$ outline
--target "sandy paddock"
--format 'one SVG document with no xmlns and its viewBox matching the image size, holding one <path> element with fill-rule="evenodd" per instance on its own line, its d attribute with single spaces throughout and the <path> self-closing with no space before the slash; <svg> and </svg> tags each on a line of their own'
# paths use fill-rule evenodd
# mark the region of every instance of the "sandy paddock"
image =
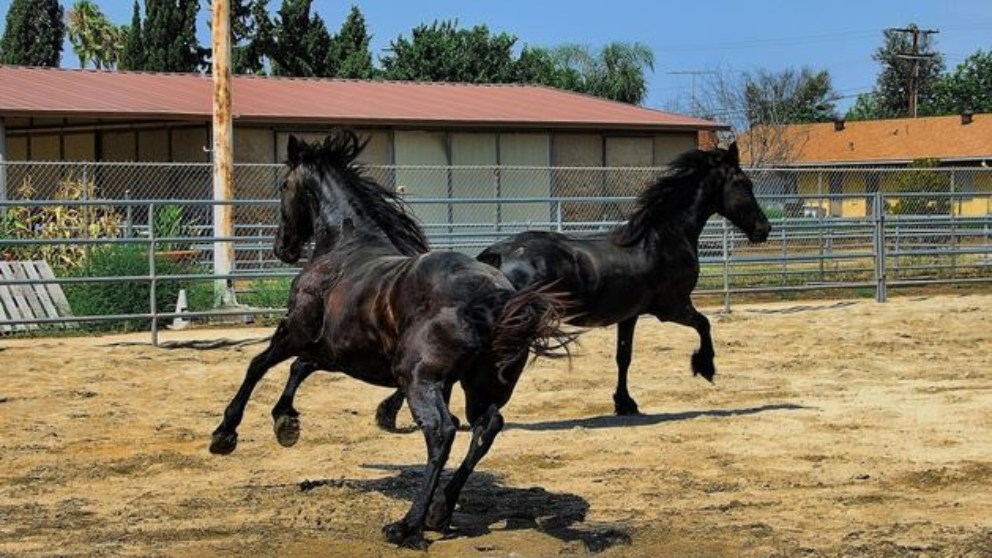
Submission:
<svg viewBox="0 0 992 558">
<path fill-rule="evenodd" d="M 573 363 L 542 361 L 529 368 L 504 413 L 509 424 L 467 487 L 455 519 L 457 532 L 443 539 L 432 534 L 431 556 L 559 556 L 599 552 L 599 556 L 746 556 L 989 557 L 992 550 L 992 295 L 905 297 L 888 302 L 801 302 L 738 306 L 730 316 L 711 311 L 719 372 L 714 386 L 688 373 L 689 356 L 697 342 L 693 331 L 644 319 L 637 332 L 631 388 L 645 416 L 612 418 L 613 329 L 590 331 Z M 240 447 L 229 457 L 208 454 L 208 437 L 259 345 L 204 351 L 115 344 L 149 339 L 145 336 L 0 340 L 0 556 L 413 556 L 382 542 L 379 527 L 405 513 L 426 455 L 421 435 L 380 433 L 372 423 L 373 408 L 389 392 L 338 375 L 318 374 L 300 391 L 303 434 L 296 448 L 281 448 L 274 439 L 268 413 L 286 376 L 286 365 L 274 370 L 257 391 L 240 430 Z M 171 332 L 166 338 L 259 337 L 269 329 Z M 469 436 L 462 431 L 452 455 L 460 461 Z"/>
</svg>

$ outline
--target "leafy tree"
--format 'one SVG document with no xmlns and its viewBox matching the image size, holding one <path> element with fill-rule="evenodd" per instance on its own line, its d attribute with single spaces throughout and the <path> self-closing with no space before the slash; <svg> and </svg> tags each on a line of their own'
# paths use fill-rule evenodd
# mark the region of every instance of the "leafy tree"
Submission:
<svg viewBox="0 0 992 558">
<path fill-rule="evenodd" d="M 970 110 L 976 112 L 992 112 L 992 51 L 984 52 L 980 49 L 970 56 L 951 73 L 944 75 L 937 84 L 935 90 L 934 109 L 937 114 L 955 114 Z"/>
<path fill-rule="evenodd" d="M 286 76 L 311 77 L 329 76 L 330 72 L 327 66 L 328 56 L 331 46 L 331 37 L 323 20 L 319 15 L 310 13 L 312 0 L 284 0 L 277 14 L 270 56 L 273 75 Z"/>
<path fill-rule="evenodd" d="M 199 8 L 199 0 L 146 0 L 145 6 L 146 16 L 142 34 L 146 57 L 143 70 L 165 72 L 196 72 L 203 64 L 203 53 L 196 37 L 196 18 Z"/>
<path fill-rule="evenodd" d="M 582 77 L 578 70 L 566 66 L 555 51 L 547 48 L 524 46 L 515 65 L 515 82 L 540 84 L 567 90 L 582 91 L 583 86 Z"/>
<path fill-rule="evenodd" d="M 268 13 L 268 0 L 234 0 L 231 4 L 232 20 L 231 24 L 232 40 L 232 71 L 236 74 L 264 74 L 266 61 L 273 49 L 273 39 L 274 28 Z"/>
<path fill-rule="evenodd" d="M 815 72 L 807 66 L 797 71 L 790 68 L 776 74 L 760 68 L 754 74 L 746 74 L 745 97 L 745 110 L 750 127 L 765 124 L 786 124 L 824 122 L 829 121 L 834 113 L 838 96 L 833 90 L 829 73 L 825 70 Z"/>
<path fill-rule="evenodd" d="M 124 70 L 140 70 L 144 68 L 146 59 L 146 54 L 142 31 L 142 23 L 138 1 L 135 0 L 133 4 L 133 11 L 131 25 L 127 29 L 123 50 L 122 49 L 118 63 L 118 68 Z"/>
<path fill-rule="evenodd" d="M 893 188 L 895 192 L 915 193 L 924 193 L 928 192 L 940 194 L 950 190 L 950 175 L 932 170 L 938 167 L 941 162 L 937 159 L 917 159 L 910 163 L 909 171 L 895 175 Z M 946 196 L 919 196 L 903 197 L 887 208 L 892 214 L 901 214 L 948 215 L 951 210 L 951 200 Z"/>
<path fill-rule="evenodd" d="M 718 119 L 729 124 L 732 130 L 723 136 L 727 141 L 737 135 L 748 134 L 744 146 L 751 164 L 757 166 L 788 163 L 794 158 L 797 150 L 795 135 L 788 133 L 788 124 L 829 120 L 838 97 L 831 84 L 829 73 L 824 70 L 819 72 L 804 67 L 774 72 L 763 69 L 742 73 L 726 69 L 714 70 L 701 81 L 698 96 L 693 94 L 695 106 L 691 111 L 698 116 Z"/>
<path fill-rule="evenodd" d="M 14 65 L 58 67 L 60 63 L 65 32 L 64 14 L 63 9 L 57 0 L 13 0 L 7 13 L 5 30 L 0 42 L 0 63 Z"/>
<path fill-rule="evenodd" d="M 360 10 L 353 5 L 349 14 L 338 33 L 332 40 L 328 56 L 327 67 L 331 75 L 342 78 L 367 79 L 374 77 L 375 71 L 372 61 L 372 56 L 369 46 L 371 38 L 367 31 L 365 19 Z"/>
<path fill-rule="evenodd" d="M 917 115 L 935 114 L 936 88 L 944 68 L 943 56 L 934 50 L 933 41 L 931 34 L 920 33 L 917 54 L 926 58 L 915 60 L 905 58 L 905 54 L 912 52 L 912 34 L 893 30 L 884 30 L 885 44 L 874 52 L 873 59 L 882 66 L 873 91 L 860 96 L 847 116 L 850 120 L 907 117 L 911 75 L 914 71 L 914 65 L 918 64 Z M 906 29 L 919 29 L 915 24 L 910 24 Z"/>
<path fill-rule="evenodd" d="M 430 25 L 422 24 L 412 30 L 410 40 L 401 35 L 391 43 L 388 49 L 390 53 L 380 59 L 385 79 L 477 83 L 504 83 L 513 81 L 515 68 L 512 50 L 517 38 L 506 33 L 492 34 L 486 25 L 478 25 L 471 29 L 458 29 L 456 21 L 435 22 Z"/>
</svg>

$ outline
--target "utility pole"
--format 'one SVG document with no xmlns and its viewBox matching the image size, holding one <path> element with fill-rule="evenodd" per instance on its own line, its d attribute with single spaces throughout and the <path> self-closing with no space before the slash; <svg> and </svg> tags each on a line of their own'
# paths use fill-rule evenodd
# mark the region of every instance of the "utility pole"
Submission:
<svg viewBox="0 0 992 558">
<path fill-rule="evenodd" d="M 911 118 L 917 118 L 917 113 L 919 82 L 919 70 L 921 61 L 934 58 L 937 54 L 919 54 L 920 40 L 920 35 L 927 36 L 938 33 L 939 30 L 930 29 L 922 30 L 914 26 L 907 28 L 892 28 L 887 31 L 912 34 L 912 42 L 911 51 L 907 53 L 898 53 L 897 58 L 912 60 L 913 66 L 910 77 L 909 86 L 909 90 L 908 111 Z"/>
<path fill-rule="evenodd" d="M 231 106 L 231 71 L 230 0 L 212 0 L 212 47 L 213 51 L 212 70 L 213 92 L 212 145 L 213 177 L 213 235 L 223 240 L 215 240 L 213 257 L 214 274 L 226 277 L 215 281 L 215 299 L 222 305 L 233 305 L 233 290 L 229 276 L 233 269 L 234 253 L 232 240 L 233 234 L 233 222 L 231 200 L 233 196 L 233 159 L 232 142 L 233 128 Z"/>
</svg>

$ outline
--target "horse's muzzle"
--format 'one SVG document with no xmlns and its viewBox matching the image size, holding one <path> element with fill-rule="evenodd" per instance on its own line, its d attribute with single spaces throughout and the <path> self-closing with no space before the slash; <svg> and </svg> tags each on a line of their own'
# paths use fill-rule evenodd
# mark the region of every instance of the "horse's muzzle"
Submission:
<svg viewBox="0 0 992 558">
<path fill-rule="evenodd" d="M 757 243 L 765 242 L 769 236 L 772 228 L 770 224 L 766 222 L 757 224 L 750 234 L 748 239 L 752 242 Z"/>
</svg>

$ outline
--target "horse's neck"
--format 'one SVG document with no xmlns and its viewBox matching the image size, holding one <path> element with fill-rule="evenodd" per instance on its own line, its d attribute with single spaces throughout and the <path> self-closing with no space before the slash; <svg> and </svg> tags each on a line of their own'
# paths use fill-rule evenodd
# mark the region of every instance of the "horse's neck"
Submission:
<svg viewBox="0 0 992 558">
<path fill-rule="evenodd" d="M 658 243 L 663 244 L 669 244 L 683 238 L 688 240 L 694 251 L 698 251 L 698 242 L 702 232 L 709 218 L 716 212 L 707 208 L 698 198 L 687 210 L 670 221 L 663 223 L 658 228 Z"/>
</svg>

